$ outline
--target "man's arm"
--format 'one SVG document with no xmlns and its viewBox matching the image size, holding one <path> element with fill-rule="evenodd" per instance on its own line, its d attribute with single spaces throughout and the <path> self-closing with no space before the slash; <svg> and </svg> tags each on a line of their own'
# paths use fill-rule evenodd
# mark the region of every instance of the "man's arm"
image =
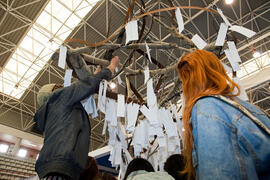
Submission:
<svg viewBox="0 0 270 180">
<path fill-rule="evenodd" d="M 87 76 L 83 75 L 85 79 L 83 79 L 71 84 L 72 85 L 61 90 L 62 91 L 60 97 L 57 98 L 59 98 L 61 103 L 66 106 L 71 106 L 76 103 L 84 99 L 93 94 L 97 91 L 100 81 L 104 79 L 109 80 L 112 75 L 112 73 L 119 63 L 119 59 L 116 55 L 111 61 L 109 66 L 108 67 L 101 70 L 95 74 L 93 74 L 87 73 Z"/>
</svg>

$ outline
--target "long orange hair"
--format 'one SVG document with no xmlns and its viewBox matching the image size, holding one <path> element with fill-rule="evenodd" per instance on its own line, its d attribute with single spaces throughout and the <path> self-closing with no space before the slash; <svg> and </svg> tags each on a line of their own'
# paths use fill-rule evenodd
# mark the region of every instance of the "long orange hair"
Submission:
<svg viewBox="0 0 270 180">
<path fill-rule="evenodd" d="M 187 173 L 188 179 L 195 178 L 196 174 L 192 162 L 192 153 L 193 143 L 192 128 L 189 122 L 191 114 L 192 109 L 196 101 L 201 97 L 209 95 L 222 95 L 231 97 L 236 96 L 240 94 L 240 90 L 238 85 L 231 80 L 227 74 L 223 66 L 220 62 L 218 58 L 212 53 L 204 50 L 196 50 L 192 52 L 183 56 L 180 60 L 177 67 L 179 77 L 182 82 L 182 87 L 183 93 L 185 100 L 185 105 L 183 114 L 184 138 L 184 154 L 186 162 L 185 169 L 180 173 Z M 237 94 L 232 94 L 235 88 L 239 89 Z"/>
</svg>

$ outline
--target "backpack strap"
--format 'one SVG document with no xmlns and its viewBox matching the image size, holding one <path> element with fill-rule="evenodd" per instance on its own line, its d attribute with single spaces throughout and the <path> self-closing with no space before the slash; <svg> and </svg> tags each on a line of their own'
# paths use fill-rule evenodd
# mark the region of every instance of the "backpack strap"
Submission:
<svg viewBox="0 0 270 180">
<path fill-rule="evenodd" d="M 270 130 L 267 126 L 251 113 L 249 113 L 251 112 L 244 107 L 244 106 L 237 102 L 232 100 L 231 99 L 221 95 L 211 95 L 209 96 L 215 97 L 222 100 L 223 101 L 233 106 L 238 109 L 251 119 L 254 123 L 267 133 L 269 136 L 270 134 Z"/>
</svg>

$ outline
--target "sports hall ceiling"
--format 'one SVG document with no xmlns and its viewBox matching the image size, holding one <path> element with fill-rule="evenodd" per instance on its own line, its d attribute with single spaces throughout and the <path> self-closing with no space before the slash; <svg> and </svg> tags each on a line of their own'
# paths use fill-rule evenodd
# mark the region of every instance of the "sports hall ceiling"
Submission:
<svg viewBox="0 0 270 180">
<path fill-rule="evenodd" d="M 32 119 L 35 112 L 38 108 L 36 101 L 36 94 L 41 86 L 48 83 L 63 83 L 64 70 L 58 67 L 56 62 L 50 60 L 51 55 L 65 39 L 76 38 L 91 42 L 98 42 L 104 40 L 123 24 L 130 4 L 132 0 L 15 0 L 0 0 L 0 106 L 0 123 L 17 129 L 36 134 L 32 127 Z M 248 39 L 237 33 L 227 38 L 237 40 L 237 47 L 242 60 L 242 70 L 238 73 L 238 77 L 245 78 L 251 76 L 270 65 L 270 0 L 235 0 L 232 5 L 225 4 L 224 0 L 171 0 L 174 6 L 198 6 L 210 9 L 220 8 L 232 24 L 244 26 L 258 33 L 254 36 Z M 185 26 L 184 34 L 190 38 L 196 34 L 200 35 L 208 44 L 215 41 L 220 24 L 222 20 L 220 16 L 201 10 L 182 9 Z M 151 42 L 162 42 L 175 43 L 185 48 L 185 43 L 171 35 L 160 23 L 153 22 L 152 27 L 150 18 L 146 16 L 146 32 L 151 26 L 151 30 L 144 41 Z M 248 89 L 248 94 L 253 103 L 261 107 L 270 113 L 269 88 L 269 77 L 265 77 L 265 81 Z M 152 49 L 150 55 L 163 65 L 167 66 L 178 60 L 184 51 L 179 49 L 156 50 Z M 102 115 L 96 119 L 91 119 L 92 132 L 91 143 L 91 150 L 101 147 L 106 144 L 107 138 L 102 136 L 103 119 Z M 138 0 L 130 16 L 137 16 L 141 13 L 138 7 L 144 1 L 146 11 L 171 7 L 170 0 Z M 164 97 L 169 92 L 172 85 L 177 79 L 177 72 L 167 73 L 158 93 L 159 98 Z M 146 93 L 143 76 L 130 77 L 131 82 L 144 99 Z M 172 27 L 171 12 L 163 12 L 154 14 L 159 20 L 167 25 Z M 133 69 L 141 69 L 147 61 L 141 54 L 136 53 L 133 59 Z M 128 56 L 131 50 L 120 49 L 113 53 L 119 56 L 123 63 Z M 90 50 L 91 54 L 102 59 L 106 51 L 99 48 Z M 181 88 L 177 87 L 172 94 L 174 103 L 181 99 L 177 94 Z M 125 82 L 117 88 L 119 93 L 125 94 Z M 72 48 L 83 47 L 80 43 L 68 43 Z M 253 58 L 253 51 L 258 51 L 263 55 L 258 58 Z M 159 78 L 157 75 L 153 80 L 156 85 Z M 150 69 L 156 69 L 156 65 L 150 64 Z M 25 38 L 29 38 L 32 43 L 26 43 Z M 139 30 L 143 24 L 141 18 L 139 24 Z M 42 40 L 42 34 L 48 42 Z M 41 21 L 48 21 L 47 26 Z M 227 60 L 223 58 L 223 62 L 228 64 Z M 121 74 L 123 82 L 126 78 Z M 115 42 L 115 38 L 108 42 Z M 68 15 L 64 15 L 63 9 Z M 78 23 L 74 25 L 75 19 Z M 36 53 L 37 49 L 41 52 Z M 10 63 L 12 59 L 14 63 Z"/>
</svg>

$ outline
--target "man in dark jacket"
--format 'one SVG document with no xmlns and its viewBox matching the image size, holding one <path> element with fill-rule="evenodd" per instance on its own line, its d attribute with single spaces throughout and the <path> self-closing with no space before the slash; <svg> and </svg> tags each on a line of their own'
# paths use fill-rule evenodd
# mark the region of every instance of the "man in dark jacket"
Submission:
<svg viewBox="0 0 270 180">
<path fill-rule="evenodd" d="M 89 118 L 80 101 L 88 97 L 92 94 L 97 91 L 99 84 L 102 79 L 109 80 L 115 68 L 119 65 L 119 60 L 117 56 L 112 59 L 109 66 L 101 70 L 95 74 L 91 74 L 84 61 L 81 56 L 75 55 L 71 55 L 69 58 L 74 69 L 79 79 L 80 80 L 67 87 L 58 89 L 54 91 L 55 87 L 55 84 L 49 84 L 42 87 L 39 92 L 37 98 L 38 102 L 41 106 L 34 116 L 34 120 L 37 124 L 39 128 L 44 134 L 44 144 L 40 152 L 39 157 L 36 163 L 35 169 L 40 178 L 50 179 L 55 176 L 60 177 L 63 179 L 70 179 L 75 180 L 79 178 L 80 173 L 85 167 L 89 150 L 90 124 Z"/>
</svg>

